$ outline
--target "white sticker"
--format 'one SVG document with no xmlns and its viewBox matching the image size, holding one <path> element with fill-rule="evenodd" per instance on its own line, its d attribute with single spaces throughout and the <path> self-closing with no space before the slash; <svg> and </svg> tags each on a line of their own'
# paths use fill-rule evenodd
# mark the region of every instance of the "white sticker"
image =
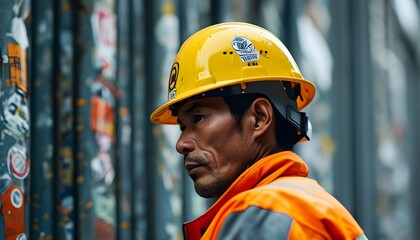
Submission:
<svg viewBox="0 0 420 240">
<path fill-rule="evenodd" d="M 169 92 L 168 97 L 169 100 L 172 100 L 176 98 L 176 88 L 174 89 L 173 90 Z"/>
<path fill-rule="evenodd" d="M 27 160 L 27 157 L 25 148 L 17 144 L 16 144 L 10 148 L 8 152 L 7 164 L 8 166 L 9 172 L 15 177 L 19 179 L 24 179 L 28 176 L 29 172 L 29 164 Z"/>
<path fill-rule="evenodd" d="M 10 198 L 12 204 L 15 208 L 19 208 L 22 207 L 23 203 L 23 197 L 21 192 L 17 189 L 13 189 L 11 193 Z"/>
<path fill-rule="evenodd" d="M 259 56 L 258 52 L 255 48 L 254 44 L 248 39 L 244 37 L 238 36 L 233 38 L 232 42 L 232 46 L 235 51 L 239 55 L 243 62 L 252 62 L 257 61 L 259 60 Z"/>
<path fill-rule="evenodd" d="M 29 47 L 29 42 L 25 24 L 23 19 L 22 18 L 14 17 L 11 22 L 11 32 L 5 34 L 8 36 L 12 38 L 19 44 L 22 49 L 25 49 Z"/>
<path fill-rule="evenodd" d="M 17 240 L 26 240 L 27 238 L 25 233 L 21 233 L 16 239 Z"/>
</svg>

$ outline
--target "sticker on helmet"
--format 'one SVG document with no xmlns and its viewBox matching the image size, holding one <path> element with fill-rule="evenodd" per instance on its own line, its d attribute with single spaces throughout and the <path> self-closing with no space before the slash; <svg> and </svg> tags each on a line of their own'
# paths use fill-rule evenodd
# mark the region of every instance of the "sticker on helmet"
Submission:
<svg viewBox="0 0 420 240">
<path fill-rule="evenodd" d="M 232 42 L 232 46 L 243 62 L 250 62 L 257 61 L 259 60 L 259 56 L 258 52 L 255 48 L 254 44 L 248 39 L 244 37 L 238 36 L 237 36 L 233 38 Z"/>
<path fill-rule="evenodd" d="M 175 98 L 176 96 L 176 84 L 179 73 L 179 63 L 177 62 L 175 62 L 172 67 L 170 74 L 168 86 L 168 99 L 171 100 Z"/>
</svg>

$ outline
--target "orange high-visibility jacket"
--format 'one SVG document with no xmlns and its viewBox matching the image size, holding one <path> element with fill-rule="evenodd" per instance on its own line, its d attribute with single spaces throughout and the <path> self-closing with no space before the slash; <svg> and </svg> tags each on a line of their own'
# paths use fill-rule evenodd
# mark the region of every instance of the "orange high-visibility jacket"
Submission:
<svg viewBox="0 0 420 240">
<path fill-rule="evenodd" d="M 290 151 L 285 151 L 268 156 L 258 161 L 244 172 L 238 178 L 220 198 L 211 206 L 207 212 L 193 221 L 184 224 L 184 239 L 296 239 L 300 240 L 307 239 L 367 239 L 363 231 L 348 211 L 331 195 L 315 181 L 308 178 L 308 168 L 298 155 Z"/>
</svg>

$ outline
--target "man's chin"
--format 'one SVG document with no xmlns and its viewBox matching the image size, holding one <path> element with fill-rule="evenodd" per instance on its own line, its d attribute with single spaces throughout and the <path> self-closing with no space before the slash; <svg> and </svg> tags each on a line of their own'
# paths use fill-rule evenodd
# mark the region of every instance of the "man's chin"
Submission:
<svg viewBox="0 0 420 240">
<path fill-rule="evenodd" d="M 221 196 L 228 188 L 230 184 L 227 183 L 223 181 L 219 181 L 208 184 L 202 184 L 195 180 L 194 184 L 196 193 L 200 196 L 204 198 L 217 198 Z"/>
</svg>

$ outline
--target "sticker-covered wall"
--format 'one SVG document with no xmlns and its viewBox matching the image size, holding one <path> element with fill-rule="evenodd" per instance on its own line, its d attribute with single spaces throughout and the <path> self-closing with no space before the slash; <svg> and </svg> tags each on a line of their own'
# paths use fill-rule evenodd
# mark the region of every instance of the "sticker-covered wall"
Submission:
<svg viewBox="0 0 420 240">
<path fill-rule="evenodd" d="M 28 36 L 24 20 L 28 15 L 28 5 L 23 1 L 0 1 L 0 56 L 0 133 L 0 192 L 1 196 L 0 201 L 1 206 L 0 221 L 0 239 L 26 239 L 25 222 L 25 196 L 27 193 L 25 185 L 25 181 L 30 171 L 30 161 L 28 157 L 30 128 L 29 124 L 27 51 L 29 46 Z"/>
</svg>

